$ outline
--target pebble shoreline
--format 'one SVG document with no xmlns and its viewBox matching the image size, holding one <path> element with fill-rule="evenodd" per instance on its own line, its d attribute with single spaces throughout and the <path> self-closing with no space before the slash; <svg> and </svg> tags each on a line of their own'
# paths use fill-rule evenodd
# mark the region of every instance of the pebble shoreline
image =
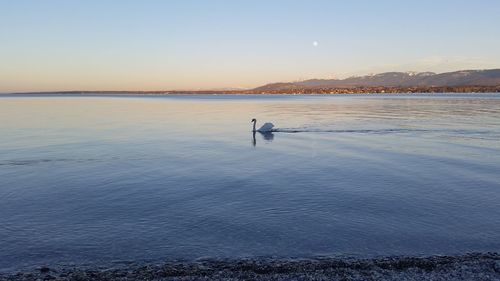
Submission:
<svg viewBox="0 0 500 281">
<path fill-rule="evenodd" d="M 0 281 L 37 280 L 73 280 L 77 281 L 96 280 L 261 280 L 500 280 L 500 253 L 473 253 L 459 256 L 401 257 L 394 257 L 367 259 L 345 258 L 287 259 L 270 259 L 210 260 L 191 262 L 169 262 L 161 264 L 147 264 L 139 265 L 131 264 L 126 266 L 110 268 L 49 267 L 40 267 L 34 270 L 14 273 L 0 273 Z"/>
</svg>

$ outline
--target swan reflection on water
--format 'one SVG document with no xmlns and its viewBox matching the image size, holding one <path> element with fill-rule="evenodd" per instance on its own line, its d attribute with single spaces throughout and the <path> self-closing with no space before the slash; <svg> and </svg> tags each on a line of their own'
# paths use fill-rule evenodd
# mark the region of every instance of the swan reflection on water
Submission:
<svg viewBox="0 0 500 281">
<path fill-rule="evenodd" d="M 274 134 L 271 132 L 258 132 L 258 133 L 262 136 L 264 140 L 269 142 L 273 141 L 274 137 Z M 256 146 L 256 134 L 257 132 L 253 132 L 252 134 L 253 138 L 253 146 Z"/>
</svg>

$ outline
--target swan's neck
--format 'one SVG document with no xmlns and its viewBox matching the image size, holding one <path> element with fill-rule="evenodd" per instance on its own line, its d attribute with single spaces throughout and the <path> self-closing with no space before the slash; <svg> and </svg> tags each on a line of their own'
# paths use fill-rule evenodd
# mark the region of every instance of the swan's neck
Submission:
<svg viewBox="0 0 500 281">
<path fill-rule="evenodd" d="M 253 121 L 253 132 L 256 132 L 256 121 Z"/>
</svg>

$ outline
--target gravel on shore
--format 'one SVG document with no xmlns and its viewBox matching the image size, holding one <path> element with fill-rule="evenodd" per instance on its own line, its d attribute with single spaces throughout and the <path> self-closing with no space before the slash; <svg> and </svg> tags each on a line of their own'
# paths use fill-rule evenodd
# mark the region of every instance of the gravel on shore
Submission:
<svg viewBox="0 0 500 281">
<path fill-rule="evenodd" d="M 76 280 L 80 281 L 91 280 L 256 280 L 500 280 L 500 253 L 473 253 L 459 256 L 401 257 L 392 257 L 368 259 L 344 258 L 286 259 L 273 259 L 269 258 L 257 259 L 223 260 L 207 260 L 192 262 L 168 262 L 161 264 L 130 265 L 110 268 L 50 267 L 41 267 L 28 272 L 6 273 L 0 274 L 0 280 L 16 281 L 21 280 Z"/>
</svg>

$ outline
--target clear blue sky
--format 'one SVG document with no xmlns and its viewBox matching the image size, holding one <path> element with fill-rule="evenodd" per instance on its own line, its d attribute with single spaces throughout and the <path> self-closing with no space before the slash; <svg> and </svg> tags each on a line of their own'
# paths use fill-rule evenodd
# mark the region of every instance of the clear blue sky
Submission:
<svg viewBox="0 0 500 281">
<path fill-rule="evenodd" d="M 315 78 L 341 77 L 387 71 L 431 71 L 440 72 L 461 69 L 500 67 L 500 0 L 457 0 L 381 1 L 287 0 L 176 0 L 163 1 L 91 0 L 0 0 L 0 92 L 63 90 L 134 90 L 219 88 L 230 87 L 251 87 L 270 82 Z"/>
</svg>

